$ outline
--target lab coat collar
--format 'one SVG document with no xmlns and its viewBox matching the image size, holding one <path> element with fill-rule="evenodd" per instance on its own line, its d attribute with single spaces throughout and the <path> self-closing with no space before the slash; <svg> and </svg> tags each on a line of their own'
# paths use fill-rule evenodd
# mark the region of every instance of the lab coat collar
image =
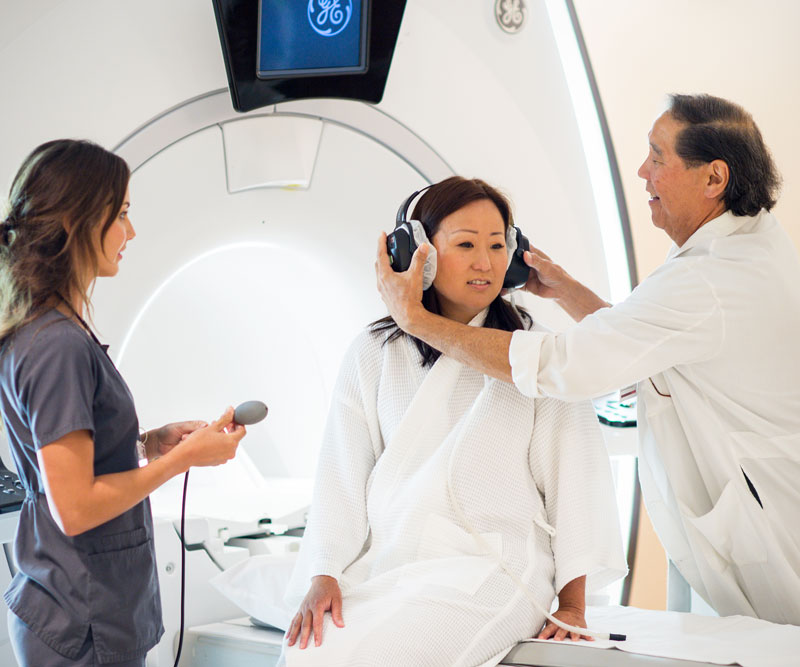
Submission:
<svg viewBox="0 0 800 667">
<path fill-rule="evenodd" d="M 736 216 L 727 209 L 724 213 L 699 227 L 680 247 L 673 243 L 667 258 L 671 259 L 703 243 L 707 243 L 716 238 L 728 236 L 737 230 L 746 221 L 752 219 L 747 216 Z"/>
</svg>

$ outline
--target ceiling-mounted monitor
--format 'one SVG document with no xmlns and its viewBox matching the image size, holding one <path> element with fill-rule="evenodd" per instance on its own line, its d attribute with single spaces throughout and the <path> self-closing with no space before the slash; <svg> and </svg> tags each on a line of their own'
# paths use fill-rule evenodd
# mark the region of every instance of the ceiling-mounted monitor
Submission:
<svg viewBox="0 0 800 667">
<path fill-rule="evenodd" d="M 259 0 L 259 8 L 256 74 L 259 79 L 278 79 L 299 77 L 365 73 L 368 67 L 369 21 L 370 0 Z"/>
<path fill-rule="evenodd" d="M 361 72 L 317 72 L 303 75 L 283 74 L 264 79 L 258 77 L 259 61 L 258 37 L 260 0 L 212 0 L 215 12 L 233 107 L 242 112 L 287 101 L 314 98 L 335 98 L 359 100 L 377 105 L 382 99 L 407 0 L 349 0 L 354 5 L 358 2 L 362 8 L 360 21 L 355 24 L 363 32 L 366 19 L 366 43 L 358 58 L 368 59 L 368 68 Z M 329 11 L 348 5 L 348 0 L 314 0 L 316 6 Z M 274 5 L 289 4 L 300 6 L 308 17 L 310 0 L 276 0 Z M 354 6 L 348 27 L 354 22 Z M 327 15 L 322 23 L 331 21 Z"/>
</svg>

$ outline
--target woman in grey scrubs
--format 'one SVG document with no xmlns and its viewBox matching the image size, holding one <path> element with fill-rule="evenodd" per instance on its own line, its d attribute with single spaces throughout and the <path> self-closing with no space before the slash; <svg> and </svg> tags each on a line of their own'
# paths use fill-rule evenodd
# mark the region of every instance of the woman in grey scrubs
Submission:
<svg viewBox="0 0 800 667">
<path fill-rule="evenodd" d="M 210 426 L 197 421 L 171 424 L 142 436 L 147 465 L 139 467 L 139 423 L 129 389 L 83 317 L 90 307 L 89 295 L 96 277 L 116 275 L 127 242 L 136 236 L 128 216 L 130 171 L 123 160 L 93 143 L 60 139 L 38 147 L 23 163 L 12 185 L 6 214 L 0 223 L 0 408 L 14 462 L 26 492 L 14 547 L 18 570 L 5 595 L 11 641 L 21 666 L 144 665 L 145 653 L 158 642 L 163 632 L 148 493 L 191 466 L 216 465 L 232 458 L 245 429 L 233 423 L 232 408 Z"/>
</svg>

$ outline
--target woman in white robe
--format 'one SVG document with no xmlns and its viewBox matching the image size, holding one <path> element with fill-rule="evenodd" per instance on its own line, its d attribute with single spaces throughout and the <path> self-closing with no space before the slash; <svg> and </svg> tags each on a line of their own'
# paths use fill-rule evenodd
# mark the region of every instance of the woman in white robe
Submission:
<svg viewBox="0 0 800 667">
<path fill-rule="evenodd" d="M 541 636 L 563 638 L 566 632 L 548 623 L 507 573 L 512 570 L 544 609 L 559 595 L 557 618 L 584 628 L 585 590 L 600 588 L 626 573 L 609 462 L 592 405 L 524 397 L 514 386 L 482 375 L 399 331 L 389 318 L 373 324 L 354 341 L 342 363 L 320 455 L 313 503 L 299 559 L 286 597 L 300 606 L 288 631 L 283 656 L 287 665 L 440 667 L 495 665 L 515 643 L 542 630 Z M 422 222 L 437 253 L 438 268 L 433 285 L 422 298 L 428 308 L 464 323 L 514 330 L 531 323 L 499 296 L 508 261 L 506 235 L 513 225 L 508 200 L 482 181 L 454 177 L 432 187 L 420 199 L 412 217 Z"/>
</svg>

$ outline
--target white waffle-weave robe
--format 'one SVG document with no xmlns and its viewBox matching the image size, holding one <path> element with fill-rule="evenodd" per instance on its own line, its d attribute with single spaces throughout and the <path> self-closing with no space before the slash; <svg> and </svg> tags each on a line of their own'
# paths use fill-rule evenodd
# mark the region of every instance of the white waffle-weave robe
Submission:
<svg viewBox="0 0 800 667">
<path fill-rule="evenodd" d="M 525 397 L 511 384 L 491 379 L 443 355 L 430 369 L 422 369 L 416 347 L 405 338 L 380 346 L 384 336 L 363 332 L 348 351 L 340 372 L 322 446 L 311 513 L 287 599 L 298 606 L 316 574 L 338 578 L 343 594 L 344 628 L 336 628 L 326 613 L 322 647 L 285 648 L 286 665 L 441 667 L 496 664 L 510 647 L 540 629 L 544 620 L 491 556 L 480 549 L 464 524 L 460 526 L 447 491 L 447 467 L 452 466 L 452 490 L 465 516 L 529 587 L 542 606 L 549 609 L 556 592 L 573 579 L 587 573 L 592 589 L 624 576 L 625 568 L 610 466 L 592 406 Z"/>
</svg>

